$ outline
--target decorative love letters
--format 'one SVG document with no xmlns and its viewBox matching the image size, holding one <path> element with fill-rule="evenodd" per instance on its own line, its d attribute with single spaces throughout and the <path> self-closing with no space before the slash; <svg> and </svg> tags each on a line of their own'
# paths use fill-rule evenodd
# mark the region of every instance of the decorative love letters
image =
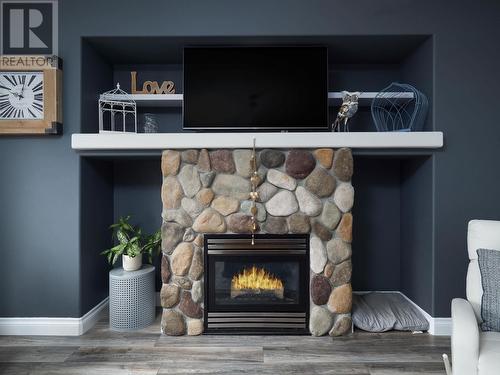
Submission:
<svg viewBox="0 0 500 375">
<path fill-rule="evenodd" d="M 148 80 L 143 83 L 142 90 L 137 90 L 137 71 L 131 71 L 131 93 L 134 94 L 175 94 L 175 85 L 173 81 L 163 81 L 160 87 L 157 81 L 152 81 Z"/>
</svg>

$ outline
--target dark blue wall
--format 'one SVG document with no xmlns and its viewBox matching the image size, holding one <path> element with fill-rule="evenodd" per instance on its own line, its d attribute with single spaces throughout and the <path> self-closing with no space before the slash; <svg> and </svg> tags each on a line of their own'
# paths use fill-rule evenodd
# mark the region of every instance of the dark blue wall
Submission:
<svg viewBox="0 0 500 375">
<path fill-rule="evenodd" d="M 432 299 L 427 308 L 433 316 L 449 316 L 450 298 L 464 295 L 466 260 L 466 222 L 472 218 L 499 219 L 500 205 L 496 192 L 500 182 L 500 171 L 494 167 L 500 142 L 500 131 L 497 124 L 496 83 L 500 81 L 500 50 L 497 45 L 500 4 L 495 0 L 477 2 L 463 1 L 362 0 L 350 2 L 326 0 L 232 1 L 129 1 L 65 0 L 60 2 L 60 53 L 64 61 L 64 136 L 52 138 L 4 138 L 0 140 L 0 206 L 1 210 L 0 245 L 3 260 L 0 264 L 0 316 L 80 316 L 103 298 L 106 287 L 86 278 L 84 274 L 99 272 L 99 281 L 105 277 L 106 267 L 101 259 L 93 258 L 85 263 L 81 261 L 88 250 L 81 240 L 81 220 L 88 220 L 82 210 L 80 198 L 90 196 L 94 169 L 85 166 L 70 146 L 70 134 L 86 130 L 87 126 L 82 120 L 82 85 L 82 36 L 249 36 L 365 34 L 432 34 L 434 53 L 433 117 L 435 130 L 444 131 L 446 146 L 425 167 L 434 178 L 432 188 L 432 263 L 422 270 L 422 278 L 432 281 Z"/>
</svg>

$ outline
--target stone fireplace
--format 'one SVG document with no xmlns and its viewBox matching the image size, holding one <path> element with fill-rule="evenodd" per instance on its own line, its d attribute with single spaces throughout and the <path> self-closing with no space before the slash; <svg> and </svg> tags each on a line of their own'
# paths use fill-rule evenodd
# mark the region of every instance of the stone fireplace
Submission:
<svg viewBox="0 0 500 375">
<path fill-rule="evenodd" d="M 288 290 L 274 279 L 293 273 L 294 262 L 285 263 L 288 255 L 282 253 L 283 265 L 273 267 L 272 260 L 256 258 L 244 264 L 236 261 L 227 265 L 232 278 L 264 272 L 273 288 L 265 288 L 265 295 L 258 295 L 269 303 L 273 301 L 283 309 L 284 297 L 293 300 L 293 291 L 308 290 L 309 314 L 305 317 L 309 332 L 317 337 L 326 334 L 338 337 L 351 329 L 351 303 L 352 299 L 351 276 L 352 208 L 354 201 L 354 192 L 351 182 L 353 163 L 351 149 L 343 148 L 336 150 L 323 148 L 312 150 L 303 149 L 279 150 L 264 149 L 257 152 L 258 170 L 261 181 L 258 190 L 260 198 L 256 215 L 262 236 L 257 238 L 256 245 L 266 243 L 266 233 L 285 239 L 300 235 L 309 235 L 309 271 L 304 278 L 298 273 L 296 281 L 289 279 L 284 284 L 301 283 Z M 205 291 L 207 287 L 204 257 L 208 255 L 204 235 L 208 238 L 232 238 L 224 235 L 238 234 L 248 239 L 252 223 L 250 210 L 252 205 L 249 199 L 252 149 L 191 150 L 164 150 L 162 157 L 162 196 L 163 208 L 161 277 L 163 285 L 160 294 L 163 309 L 162 332 L 168 335 L 198 335 L 203 333 L 207 316 Z M 248 287 L 227 291 L 235 300 L 218 304 L 224 311 L 229 303 L 257 297 L 248 295 Z M 229 271 L 214 268 L 212 272 L 220 278 Z M 255 333 L 263 331 L 254 325 Z M 221 285 L 231 285 L 226 279 Z"/>
</svg>

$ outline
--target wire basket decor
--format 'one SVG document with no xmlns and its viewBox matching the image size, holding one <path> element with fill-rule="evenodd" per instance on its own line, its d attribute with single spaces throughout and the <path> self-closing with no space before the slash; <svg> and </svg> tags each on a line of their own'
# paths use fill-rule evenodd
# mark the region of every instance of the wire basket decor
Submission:
<svg viewBox="0 0 500 375">
<path fill-rule="evenodd" d="M 371 114 L 378 132 L 397 131 L 422 131 L 428 110 L 428 99 L 424 94 L 411 85 L 394 82 L 379 92 L 372 101 L 371 106 Z"/>
</svg>

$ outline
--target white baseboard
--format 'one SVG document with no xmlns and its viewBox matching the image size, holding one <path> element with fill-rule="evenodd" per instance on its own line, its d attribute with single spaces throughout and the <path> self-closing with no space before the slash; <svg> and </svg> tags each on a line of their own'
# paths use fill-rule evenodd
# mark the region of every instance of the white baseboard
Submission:
<svg viewBox="0 0 500 375">
<path fill-rule="evenodd" d="M 399 291 L 375 291 L 381 293 L 398 293 L 401 295 L 421 312 L 429 323 L 429 328 L 428 333 L 432 335 L 439 336 L 451 336 L 452 330 L 452 321 L 451 317 L 441 318 L 433 317 L 403 293 Z M 368 293 L 370 292 L 361 291 L 359 292 L 354 292 L 359 294 Z"/>
<path fill-rule="evenodd" d="M 40 318 L 36 317 L 32 318 L 0 318 L 0 335 L 29 335 L 64 336 L 78 336 L 83 334 L 93 327 L 107 309 L 109 304 L 109 297 L 107 297 L 83 316 L 79 318 Z"/>
</svg>

